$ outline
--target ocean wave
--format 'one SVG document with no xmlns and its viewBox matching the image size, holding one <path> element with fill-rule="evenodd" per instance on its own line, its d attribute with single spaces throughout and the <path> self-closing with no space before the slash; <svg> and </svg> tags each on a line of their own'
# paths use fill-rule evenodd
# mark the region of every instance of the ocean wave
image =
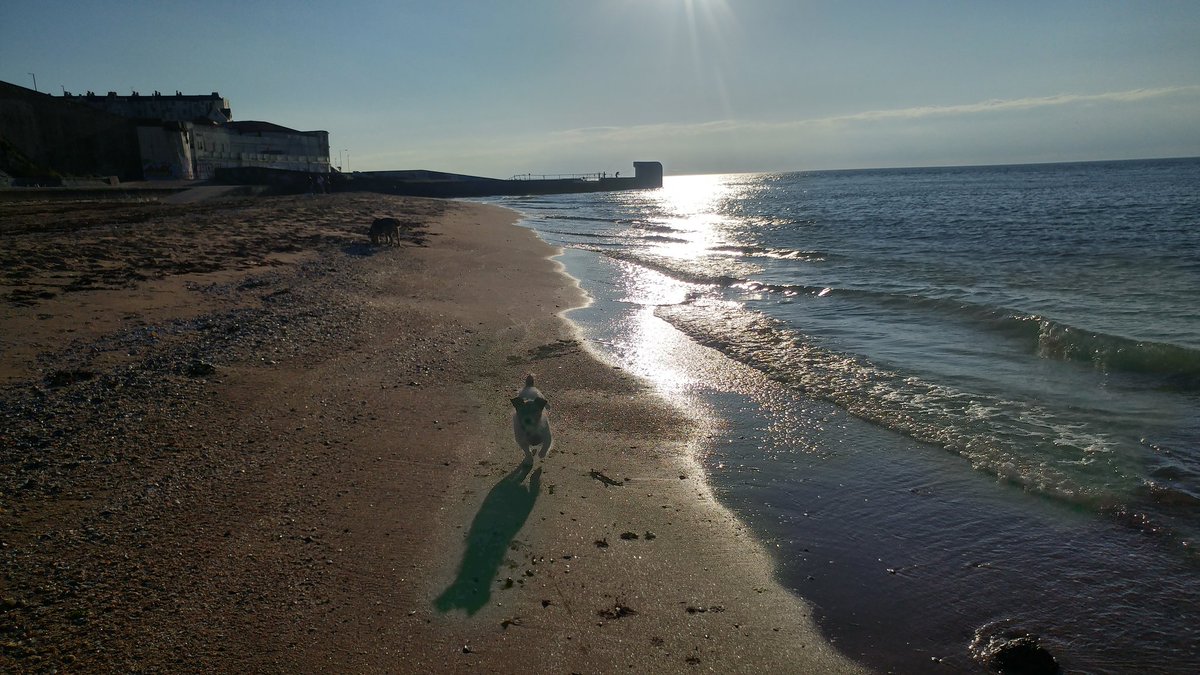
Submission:
<svg viewBox="0 0 1200 675">
<path fill-rule="evenodd" d="M 1123 478 L 1118 441 L 1101 430 L 1066 420 L 1036 404 L 962 390 L 881 368 L 863 357 L 827 350 L 773 317 L 694 294 L 684 304 L 660 305 L 654 313 L 704 346 L 708 346 L 811 398 L 826 400 L 857 417 L 962 456 L 975 469 L 1036 494 L 1092 510 L 1133 528 L 1180 543 L 1186 542 L 1191 528 L 1176 525 L 1194 520 L 1200 505 L 1200 492 L 1195 487 L 1195 472 L 1176 458 L 1167 458 L 1162 468 L 1144 480 Z"/>
<path fill-rule="evenodd" d="M 766 374 L 773 380 L 812 397 L 831 402 L 858 417 L 917 440 L 939 446 L 966 459 L 972 467 L 1035 494 L 1088 509 L 1142 531 L 1182 543 L 1187 533 L 1171 524 L 1193 518 L 1200 499 L 1188 480 L 1170 480 L 1175 473 L 1165 472 L 1142 483 L 1123 475 L 1115 440 L 1101 430 L 1063 421 L 1054 412 L 1027 401 L 1014 401 L 962 390 L 883 369 L 862 357 L 826 349 L 769 316 L 695 295 L 686 303 L 658 306 L 654 313 L 698 342 Z"/>
<path fill-rule="evenodd" d="M 1114 371 L 1159 376 L 1164 386 L 1185 391 L 1200 391 L 1200 351 L 1180 346 L 1133 339 L 1086 330 L 1060 322 L 1035 316 L 1014 316 L 1009 320 L 1030 326 L 1026 331 L 1032 335 L 1036 330 L 1036 353 L 1041 357 L 1090 363 L 1106 372 Z"/>
<path fill-rule="evenodd" d="M 593 242 L 589 243 L 559 243 L 559 245 L 578 250 L 590 251 L 598 254 L 607 255 L 611 253 L 614 249 L 619 249 L 626 245 L 622 242 Z"/>
<path fill-rule="evenodd" d="M 772 248 L 753 245 L 720 245 L 709 248 L 710 252 L 731 253 L 753 257 L 764 257 L 787 260 L 797 260 L 805 262 L 825 262 L 829 256 L 824 252 L 782 248 Z"/>
<path fill-rule="evenodd" d="M 1145 492 L 1149 499 L 1162 505 L 1186 510 L 1190 514 L 1194 514 L 1196 509 L 1200 509 L 1200 496 L 1195 491 L 1184 486 L 1153 481 L 1147 481 L 1144 485 Z"/>
<path fill-rule="evenodd" d="M 830 258 L 829 254 L 817 251 L 811 251 L 791 249 L 782 249 L 768 248 L 761 255 L 772 258 L 788 260 L 798 260 L 808 262 L 825 262 Z"/>
<path fill-rule="evenodd" d="M 799 226 L 809 226 L 817 224 L 817 220 L 810 218 L 801 219 L 782 217 L 767 218 L 759 217 L 752 221 L 753 226 L 760 229 L 769 228 L 775 228 Z"/>
<path fill-rule="evenodd" d="M 789 297 L 805 295 L 853 298 L 901 311 L 921 310 L 934 311 L 1008 335 L 1023 342 L 1027 351 L 1041 358 L 1087 363 L 1104 372 L 1118 372 L 1157 377 L 1160 387 L 1182 391 L 1200 391 L 1200 350 L 1172 344 L 1141 340 L 1084 329 L 1061 321 L 1000 307 L 981 305 L 953 298 L 939 298 L 871 290 L 837 288 L 789 284 L 774 284 L 743 280 L 733 284 L 748 290 L 767 292 Z"/>
<path fill-rule="evenodd" d="M 656 256 L 640 252 L 633 252 L 625 250 L 603 252 L 608 256 L 614 259 L 635 264 L 664 274 L 679 281 L 707 286 L 730 287 L 744 283 L 747 277 L 759 272 L 760 268 L 733 260 L 713 260 L 709 265 L 702 267 L 692 262 L 682 262 L 663 256 Z"/>
<path fill-rule="evenodd" d="M 1072 438 L 1062 433 L 1062 422 L 1048 412 L 1025 404 L 964 391 L 883 369 L 864 358 L 832 351 L 816 344 L 779 321 L 759 313 L 698 298 L 690 303 L 659 307 L 655 313 L 697 341 L 761 371 L 773 379 L 815 397 L 829 401 L 862 418 L 922 441 L 945 447 L 968 459 L 974 467 L 1035 491 L 1098 507 L 1111 505 L 1109 493 L 1072 477 L 1074 471 L 1103 472 L 1107 457 L 1096 455 L 1095 444 L 1105 442 L 1100 434 L 1087 435 L 1088 443 L 1074 443 Z M 1040 446 L 1040 452 L 1027 452 L 1031 444 Z"/>
<path fill-rule="evenodd" d="M 560 230 L 540 228 L 539 233 L 571 237 L 587 240 L 612 240 L 613 238 L 610 234 L 589 232 L 583 232 L 568 230 Z"/>
<path fill-rule="evenodd" d="M 824 287 L 789 284 L 774 284 L 755 281 L 743 281 L 736 282 L 735 286 L 748 291 L 773 293 L 789 297 L 800 295 L 824 296 L 829 294 L 834 290 L 828 287 Z M 841 293 L 856 293 L 853 291 L 843 291 Z"/>
<path fill-rule="evenodd" d="M 676 228 L 658 223 L 639 221 L 634 221 L 626 220 L 619 223 L 626 224 L 635 229 L 656 232 L 677 232 L 682 231 Z"/>
<path fill-rule="evenodd" d="M 589 222 L 593 223 L 618 224 L 620 221 L 609 218 L 590 216 L 584 216 L 566 215 L 558 214 L 553 217 L 553 220 L 576 222 Z"/>
</svg>

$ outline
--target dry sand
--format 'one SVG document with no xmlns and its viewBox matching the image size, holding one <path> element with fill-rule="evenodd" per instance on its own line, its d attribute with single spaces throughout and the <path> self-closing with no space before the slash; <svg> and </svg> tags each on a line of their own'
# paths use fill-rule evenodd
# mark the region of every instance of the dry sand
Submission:
<svg viewBox="0 0 1200 675">
<path fill-rule="evenodd" d="M 0 314 L 0 558 L 0 670 L 290 672 L 829 672 L 858 670 L 821 639 L 806 606 L 775 583 L 762 547 L 713 499 L 693 458 L 706 424 L 656 397 L 643 384 L 590 356 L 560 313 L 586 300 L 532 232 L 512 225 L 516 214 L 496 207 L 371 195 L 334 195 L 160 203 L 0 204 Z M 550 401 L 556 444 L 548 456 L 526 464 L 512 437 L 509 401 L 530 371 Z M 367 247 L 365 223 L 386 213 L 411 223 L 402 247 Z"/>
</svg>

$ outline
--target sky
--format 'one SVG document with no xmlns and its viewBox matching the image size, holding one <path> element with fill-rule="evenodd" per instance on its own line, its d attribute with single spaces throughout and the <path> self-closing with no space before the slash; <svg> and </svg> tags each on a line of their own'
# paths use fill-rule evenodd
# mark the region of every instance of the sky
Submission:
<svg viewBox="0 0 1200 675">
<path fill-rule="evenodd" d="M 5 0 L 0 6 L 0 80 L 46 92 L 218 93 L 229 99 L 235 120 L 266 120 L 300 130 L 329 131 L 332 161 L 347 170 L 428 169 L 505 178 L 520 173 L 631 172 L 633 160 L 661 160 L 669 174 L 988 164 L 1200 156 L 1200 2 L 1189 0 L 878 1 L 826 0 L 463 0 L 295 2 L 270 1 Z"/>
</svg>

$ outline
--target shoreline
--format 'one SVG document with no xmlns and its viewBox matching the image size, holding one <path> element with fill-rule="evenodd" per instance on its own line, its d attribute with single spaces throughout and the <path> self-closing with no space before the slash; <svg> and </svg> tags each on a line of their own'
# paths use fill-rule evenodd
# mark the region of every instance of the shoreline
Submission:
<svg viewBox="0 0 1200 675">
<path fill-rule="evenodd" d="M 592 357 L 561 314 L 585 297 L 544 243 L 501 207 L 391 197 L 338 195 L 319 199 L 265 198 L 160 209 L 133 207 L 171 241 L 145 244 L 141 264 L 202 235 L 216 270 L 171 274 L 107 290 L 63 292 L 26 307 L 4 306 L 5 326 L 45 326 L 24 345 L 4 341 L 4 389 L 16 457 L 5 457 L 4 486 L 6 644 L 0 663 L 18 670 L 77 669 L 335 670 L 376 671 L 526 667 L 591 672 L 631 667 L 655 670 L 861 670 L 823 642 L 806 605 L 776 583 L 766 552 L 712 496 L 689 457 L 701 427 L 631 377 Z M 509 397 L 529 370 L 550 400 L 556 445 L 547 458 L 523 467 L 511 435 Z M 399 248 L 373 252 L 361 232 L 372 213 L 399 212 L 429 226 Z M 111 307 L 127 312 L 90 333 L 46 308 Z M 112 247 L 88 224 L 73 233 L 87 252 Z M 28 251 L 43 251 L 55 238 L 31 231 Z M 301 243 L 278 252 L 279 239 Z"/>
</svg>

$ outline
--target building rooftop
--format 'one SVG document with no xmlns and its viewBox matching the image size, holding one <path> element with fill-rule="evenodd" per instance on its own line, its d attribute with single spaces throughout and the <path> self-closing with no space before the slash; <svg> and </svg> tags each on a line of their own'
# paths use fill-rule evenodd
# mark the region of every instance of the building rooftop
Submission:
<svg viewBox="0 0 1200 675">
<path fill-rule="evenodd" d="M 164 95 L 155 90 L 152 95 L 144 96 L 136 91 L 131 91 L 131 95 L 120 95 L 113 90 L 102 96 L 88 90 L 85 94 L 74 94 L 64 91 L 63 98 L 87 98 L 91 99 L 98 98 L 137 100 L 148 98 L 155 98 L 187 101 L 210 100 L 224 100 L 217 91 L 210 94 L 187 95 L 177 91 L 172 95 Z"/>
</svg>

